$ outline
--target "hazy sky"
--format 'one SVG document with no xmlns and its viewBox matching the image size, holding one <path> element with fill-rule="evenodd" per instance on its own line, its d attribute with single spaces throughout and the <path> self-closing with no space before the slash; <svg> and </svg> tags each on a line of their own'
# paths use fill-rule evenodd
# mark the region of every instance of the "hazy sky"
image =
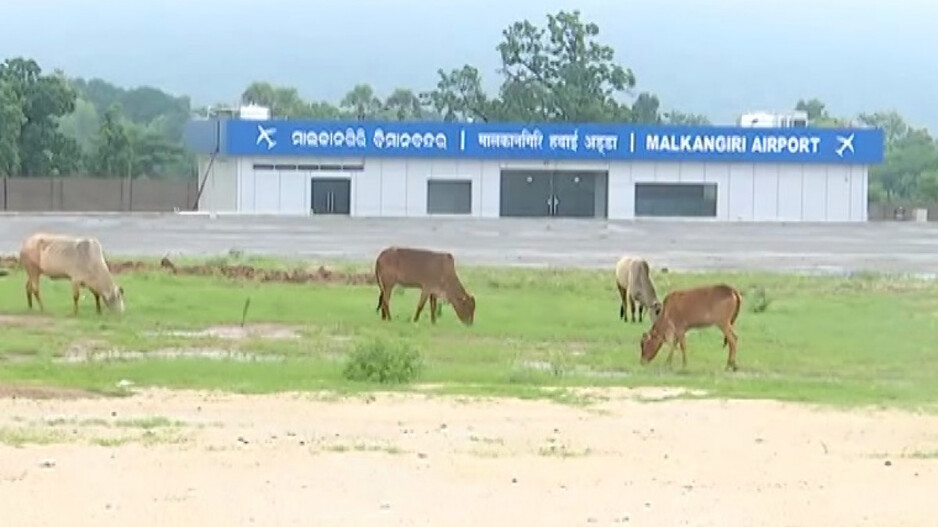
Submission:
<svg viewBox="0 0 938 527">
<path fill-rule="evenodd" d="M 898 109 L 911 123 L 938 131 L 938 31 L 938 2 L 927 0 L 582 0 L 566 2 L 547 0 L 130 0 L 0 0 L 0 57 L 25 55 L 37 59 L 45 69 L 61 68 L 73 76 L 100 77 L 123 86 L 149 84 L 174 93 L 190 95 L 196 104 L 235 100 L 253 79 L 297 86 L 304 96 L 337 101 L 356 82 L 369 82 L 383 95 L 399 85 L 422 91 L 435 85 L 437 68 L 451 69 L 469 62 L 482 70 L 489 88 L 497 87 L 498 44 L 502 28 L 525 17 L 542 26 L 547 12 L 579 8 L 586 19 L 599 23 L 601 40 L 615 47 L 619 61 L 637 73 L 638 89 L 656 92 L 664 107 L 707 114 L 717 122 L 731 122 L 740 111 L 790 109 L 799 98 L 820 97 L 835 115 L 883 109 Z"/>
</svg>

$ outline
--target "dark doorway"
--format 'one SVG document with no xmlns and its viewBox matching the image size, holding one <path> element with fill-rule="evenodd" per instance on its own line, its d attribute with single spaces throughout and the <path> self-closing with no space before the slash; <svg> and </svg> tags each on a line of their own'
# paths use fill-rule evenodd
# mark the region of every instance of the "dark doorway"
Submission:
<svg viewBox="0 0 938 527">
<path fill-rule="evenodd" d="M 596 174 L 587 172 L 583 173 L 575 172 L 555 172 L 553 179 L 553 186 L 555 201 L 553 215 L 565 217 L 594 217 L 596 210 Z"/>
<path fill-rule="evenodd" d="M 342 178 L 326 179 L 321 179 L 315 178 L 311 180 L 311 207 L 314 214 L 325 214 L 348 215 L 350 212 L 350 180 Z"/>
<path fill-rule="evenodd" d="M 717 207 L 717 183 L 635 183 L 635 217 L 716 217 Z"/>
<path fill-rule="evenodd" d="M 550 172 L 522 171 L 502 171 L 501 176 L 500 216 L 511 217 L 529 217 L 550 216 L 553 209 L 552 176 Z"/>
<path fill-rule="evenodd" d="M 471 214 L 471 200 L 472 192 L 471 181 L 453 180 L 427 180 L 427 214 Z"/>
<path fill-rule="evenodd" d="M 500 217 L 606 217 L 606 184 L 608 180 L 608 172 L 586 171 L 545 171 L 503 170 L 501 176 Z"/>
</svg>

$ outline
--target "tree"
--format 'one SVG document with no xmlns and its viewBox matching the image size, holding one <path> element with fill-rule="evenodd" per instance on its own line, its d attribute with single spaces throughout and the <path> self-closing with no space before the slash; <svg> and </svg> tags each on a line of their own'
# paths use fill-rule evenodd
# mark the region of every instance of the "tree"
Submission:
<svg viewBox="0 0 938 527">
<path fill-rule="evenodd" d="M 357 84 L 345 96 L 340 103 L 340 107 L 348 111 L 356 118 L 360 120 L 373 119 L 380 117 L 384 106 L 382 102 L 375 94 L 372 88 L 369 84 Z"/>
<path fill-rule="evenodd" d="M 11 176 L 18 174 L 20 169 L 20 163 L 19 146 L 21 130 L 26 121 L 26 117 L 22 110 L 22 103 L 8 80 L 0 79 L 0 175 Z"/>
<path fill-rule="evenodd" d="M 190 109 L 189 97 L 175 97 L 160 90 L 149 86 L 144 86 L 122 92 L 119 100 L 111 102 L 119 102 L 127 119 L 134 123 L 146 124 L 158 119 L 166 119 L 172 116 L 182 115 L 187 117 Z"/>
<path fill-rule="evenodd" d="M 707 117 L 699 114 L 685 113 L 676 110 L 672 110 L 662 115 L 665 123 L 675 125 L 693 125 L 697 126 L 704 125 L 710 125 L 711 123 Z"/>
<path fill-rule="evenodd" d="M 51 167 L 49 175 L 56 176 L 70 176 L 79 175 L 82 171 L 84 166 L 82 149 L 78 142 L 73 138 L 61 133 L 53 135 Z"/>
<path fill-rule="evenodd" d="M 436 89 L 420 95 L 422 103 L 433 108 L 446 121 L 466 121 L 470 119 L 485 121 L 499 119 L 498 103 L 489 99 L 482 87 L 481 75 L 475 67 L 467 65 L 459 69 L 455 69 L 446 74 L 442 69 L 438 70 L 439 79 Z"/>
<path fill-rule="evenodd" d="M 845 120 L 833 117 L 829 115 L 823 102 L 816 98 L 808 100 L 799 100 L 795 106 L 795 110 L 799 111 L 803 111 L 807 114 L 809 126 L 822 127 L 842 127 L 848 124 Z"/>
<path fill-rule="evenodd" d="M 907 135 L 910 131 L 910 127 L 896 111 L 888 112 L 861 113 L 857 118 L 862 124 L 883 129 L 887 146 L 888 145 L 894 144 Z"/>
<path fill-rule="evenodd" d="M 809 100 L 800 100 L 796 103 L 795 110 L 805 112 L 810 121 L 826 118 L 828 117 L 825 104 L 817 98 L 813 98 Z"/>
<path fill-rule="evenodd" d="M 502 63 L 498 71 L 502 78 L 498 97 L 489 98 L 483 89 L 481 75 L 475 67 L 468 65 L 448 72 L 437 70 L 440 78 L 435 89 L 421 95 L 424 104 L 433 108 L 447 121 L 474 119 L 482 120 L 587 122 L 630 121 L 634 112 L 618 98 L 629 93 L 636 83 L 633 72 L 616 63 L 614 49 L 598 42 L 599 27 L 594 23 L 581 20 L 579 11 L 568 12 L 561 10 L 555 15 L 548 14 L 546 27 L 540 28 L 526 20 L 513 23 L 503 31 L 503 40 L 497 47 Z M 639 108 L 646 118 L 650 100 L 646 97 Z"/>
<path fill-rule="evenodd" d="M 302 118 L 307 117 L 309 107 L 302 99 L 295 88 L 278 87 L 266 82 L 254 82 L 242 93 L 242 103 L 260 105 L 269 108 L 272 115 L 290 118 Z"/>
<path fill-rule="evenodd" d="M 278 112 L 288 110 L 290 108 L 281 108 L 280 106 L 284 101 L 278 99 L 278 90 L 271 84 L 266 82 L 254 81 L 242 92 L 241 99 L 242 104 L 252 104 L 264 106 L 268 108 L 273 112 Z"/>
<path fill-rule="evenodd" d="M 922 198 L 934 202 L 938 201 L 938 168 L 932 168 L 922 174 L 918 182 L 917 194 Z"/>
<path fill-rule="evenodd" d="M 337 107 L 327 102 L 322 101 L 310 103 L 303 100 L 296 88 L 281 87 L 265 82 L 255 81 L 242 93 L 241 102 L 245 104 L 256 104 L 270 108 L 272 116 L 291 118 L 334 119 L 341 117 L 341 113 Z"/>
<path fill-rule="evenodd" d="M 58 118 L 74 111 L 76 96 L 62 73 L 57 71 L 50 75 L 43 75 L 40 66 L 31 59 L 15 58 L 6 60 L 0 67 L 0 81 L 6 85 L 4 99 L 8 101 L 17 100 L 22 114 L 20 131 L 18 135 L 17 145 L 19 161 L 18 171 L 20 175 L 41 175 L 49 173 L 55 165 L 65 165 L 69 163 L 57 158 L 72 154 L 71 143 L 63 140 L 58 128 Z M 16 112 L 9 108 L 10 115 Z"/>
<path fill-rule="evenodd" d="M 527 20 L 516 22 L 503 31 L 503 41 L 497 47 L 503 64 L 499 71 L 504 77 L 500 93 L 504 102 L 516 116 L 526 120 L 546 119 L 552 121 L 584 122 L 613 120 L 621 114 L 620 103 L 616 100 L 617 95 L 625 94 L 635 86 L 635 75 L 614 61 L 614 48 L 598 43 L 599 27 L 595 23 L 582 21 L 578 9 L 571 12 L 561 10 L 555 15 L 548 14 L 546 28 L 539 28 Z"/>
<path fill-rule="evenodd" d="M 386 100 L 384 104 L 386 112 L 395 118 L 400 121 L 421 119 L 423 116 L 423 109 L 421 103 L 420 98 L 409 89 L 403 88 L 397 88 Z"/>
<path fill-rule="evenodd" d="M 83 151 L 90 152 L 93 147 L 94 138 L 100 126 L 100 117 L 93 103 L 84 99 L 77 99 L 74 112 L 59 118 L 59 127 L 63 134 L 77 141 Z"/>
<path fill-rule="evenodd" d="M 133 151 L 128 131 L 121 121 L 122 115 L 121 107 L 115 102 L 107 110 L 103 116 L 97 139 L 97 147 L 92 164 L 101 176 L 112 177 L 132 176 Z"/>
<path fill-rule="evenodd" d="M 631 110 L 631 121 L 635 123 L 644 124 L 660 124 L 662 120 L 659 111 L 660 102 L 656 96 L 649 93 L 641 93 L 633 104 Z"/>
<path fill-rule="evenodd" d="M 338 119 L 342 117 L 342 113 L 339 108 L 329 102 L 321 101 L 315 101 L 308 104 L 308 117 L 315 119 Z"/>
<path fill-rule="evenodd" d="M 162 135 L 151 130 L 137 126 L 126 128 L 132 155 L 131 172 L 134 177 L 146 176 L 167 178 L 188 176 L 190 168 L 194 165 L 190 157 L 180 144 L 172 142 Z"/>
<path fill-rule="evenodd" d="M 186 122 L 190 117 L 191 102 L 187 96 L 175 96 L 153 87 L 145 86 L 129 89 L 118 87 L 100 79 L 85 80 L 78 78 L 69 81 L 78 94 L 74 112 L 60 120 L 63 133 L 79 142 L 84 157 L 90 160 L 86 165 L 95 170 L 102 170 L 97 164 L 99 145 L 97 139 L 102 117 L 114 104 L 120 107 L 120 122 L 126 133 L 133 153 L 132 174 L 165 175 L 189 172 L 188 168 L 194 165 L 194 158 L 183 147 L 182 140 Z M 120 169 L 119 173 L 125 173 L 127 169 Z"/>
<path fill-rule="evenodd" d="M 925 129 L 910 129 L 907 133 L 891 142 L 887 142 L 884 163 L 870 167 L 871 186 L 874 181 L 883 191 L 887 201 L 899 198 L 915 198 L 919 187 L 919 181 L 923 174 L 932 170 L 938 169 L 938 146 L 935 141 Z"/>
</svg>

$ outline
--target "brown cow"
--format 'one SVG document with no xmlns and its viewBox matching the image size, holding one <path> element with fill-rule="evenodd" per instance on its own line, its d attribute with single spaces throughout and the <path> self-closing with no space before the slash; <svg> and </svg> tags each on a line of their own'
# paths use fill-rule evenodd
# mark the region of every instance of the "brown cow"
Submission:
<svg viewBox="0 0 938 527">
<path fill-rule="evenodd" d="M 626 305 L 631 312 L 632 322 L 635 322 L 636 302 L 638 303 L 638 322 L 643 321 L 643 314 L 646 309 L 652 314 L 652 319 L 656 318 L 661 309 L 661 304 L 657 297 L 655 288 L 650 278 L 650 269 L 647 261 L 641 258 L 632 258 L 624 255 L 618 260 L 615 271 L 617 288 L 621 297 L 620 312 L 620 319 L 628 321 Z"/>
<path fill-rule="evenodd" d="M 413 321 L 417 321 L 428 298 L 430 302 L 431 322 L 435 324 L 438 311 L 438 298 L 451 304 L 460 320 L 467 325 L 473 324 L 476 304 L 474 297 L 465 290 L 456 273 L 454 256 L 450 253 L 403 247 L 391 246 L 381 251 L 376 259 L 375 266 L 375 274 L 379 289 L 378 308 L 383 320 L 391 320 L 389 304 L 393 288 L 397 285 L 407 288 L 421 288 L 421 294 Z"/>
<path fill-rule="evenodd" d="M 682 365 L 686 368 L 686 349 L 685 334 L 688 329 L 716 326 L 722 331 L 724 338 L 723 347 L 729 346 L 729 352 L 726 368 L 736 371 L 737 338 L 733 326 L 741 308 L 742 300 L 738 291 L 730 285 L 719 284 L 674 291 L 665 297 L 661 312 L 648 332 L 644 333 L 641 340 L 641 363 L 646 364 L 653 360 L 664 342 L 670 341 L 670 349 L 666 364 L 671 365 L 675 342 L 680 346 L 682 357 Z"/>
<path fill-rule="evenodd" d="M 74 314 L 78 315 L 78 303 L 80 288 L 85 287 L 91 291 L 95 299 L 97 313 L 101 314 L 101 299 L 103 298 L 108 308 L 122 313 L 124 309 L 123 288 L 115 283 L 105 260 L 101 245 L 96 238 L 42 233 L 36 233 L 26 238 L 20 249 L 20 262 L 27 274 L 26 290 L 28 307 L 32 309 L 34 296 L 39 305 L 40 310 L 45 311 L 40 296 L 39 279 L 43 274 L 53 280 L 68 278 L 71 282 L 74 308 Z"/>
</svg>

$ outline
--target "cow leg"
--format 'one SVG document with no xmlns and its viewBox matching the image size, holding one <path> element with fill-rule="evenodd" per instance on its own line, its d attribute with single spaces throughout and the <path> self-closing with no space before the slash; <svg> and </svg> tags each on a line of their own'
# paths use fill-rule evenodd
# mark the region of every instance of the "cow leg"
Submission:
<svg viewBox="0 0 938 527">
<path fill-rule="evenodd" d="M 32 310 L 33 306 L 32 295 L 32 291 L 31 280 L 27 279 L 25 286 L 26 293 L 27 299 L 28 309 Z"/>
<path fill-rule="evenodd" d="M 737 342 L 737 336 L 731 326 L 727 325 L 725 326 L 721 326 L 721 330 L 723 331 L 725 342 L 728 343 L 729 350 L 726 368 L 736 372 L 738 369 L 736 362 Z"/>
<path fill-rule="evenodd" d="M 73 313 L 76 317 L 78 314 L 78 305 L 80 294 L 80 283 L 76 282 L 72 282 L 73 311 Z"/>
<path fill-rule="evenodd" d="M 426 290 L 422 290 L 413 321 L 416 322 L 418 321 L 423 308 L 427 301 L 429 294 Z"/>
<path fill-rule="evenodd" d="M 40 312 L 44 312 L 44 306 L 40 294 L 40 288 L 39 279 L 38 277 L 32 281 L 32 293 L 35 298 L 40 310 Z"/>
<path fill-rule="evenodd" d="M 378 304 L 375 310 L 380 312 L 381 319 L 384 320 L 387 318 L 386 313 L 387 309 L 385 305 L 384 292 L 379 290 L 378 300 Z"/>
<path fill-rule="evenodd" d="M 631 313 L 631 320 L 633 323 L 636 322 L 635 314 L 636 310 L 635 301 L 630 295 L 628 299 L 629 306 Z"/>
<path fill-rule="evenodd" d="M 389 304 L 394 285 L 395 284 L 387 284 L 381 291 L 379 295 L 379 306 L 381 310 L 382 320 L 391 320 L 391 316 Z"/>
<path fill-rule="evenodd" d="M 672 362 L 673 356 L 675 349 L 675 344 L 673 340 L 667 343 L 669 348 L 669 352 L 666 360 L 666 364 L 670 370 L 672 368 Z"/>
<path fill-rule="evenodd" d="M 96 306 L 96 310 L 99 315 L 102 313 L 100 296 L 97 292 L 93 292 L 95 300 Z"/>
<path fill-rule="evenodd" d="M 617 284 L 617 289 L 619 293 L 621 301 L 620 304 L 620 311 L 619 315 L 621 319 L 627 322 L 626 311 L 627 296 L 624 288 Z"/>
<path fill-rule="evenodd" d="M 643 303 L 639 302 L 638 305 L 639 318 L 639 322 L 641 323 L 643 319 L 643 314 L 645 309 Z"/>
<path fill-rule="evenodd" d="M 436 323 L 438 304 L 436 295 L 430 295 L 429 299 L 430 303 L 431 319 L 431 323 L 434 324 Z"/>
<path fill-rule="evenodd" d="M 682 359 L 682 369 L 687 369 L 686 346 L 685 336 L 682 334 L 677 337 L 677 340 L 681 351 Z"/>
</svg>

